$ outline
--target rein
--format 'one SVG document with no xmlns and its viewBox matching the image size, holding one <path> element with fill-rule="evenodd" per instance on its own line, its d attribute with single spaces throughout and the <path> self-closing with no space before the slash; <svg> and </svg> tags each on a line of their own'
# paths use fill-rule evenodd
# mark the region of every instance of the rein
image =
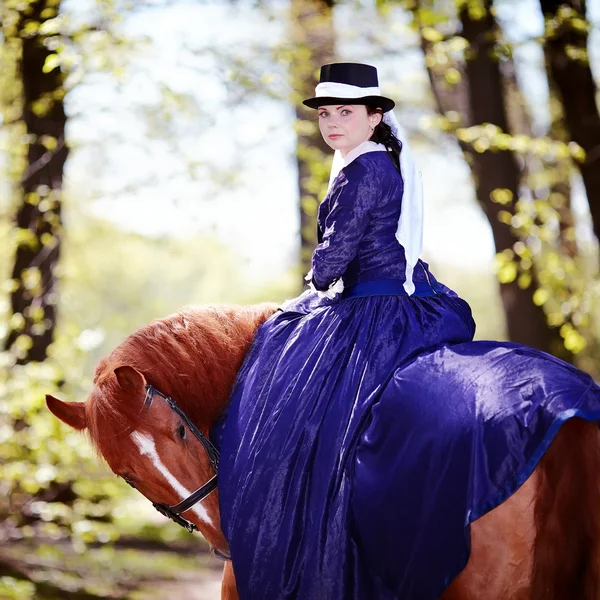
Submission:
<svg viewBox="0 0 600 600">
<path fill-rule="evenodd" d="M 164 399 L 171 409 L 177 413 L 187 427 L 202 444 L 216 475 L 181 502 L 173 506 L 162 503 L 151 503 L 159 512 L 172 520 L 190 532 L 198 529 L 196 525 L 182 517 L 181 513 L 186 511 L 205 498 L 217 488 L 217 478 L 219 462 L 219 452 L 209 439 L 200 431 L 173 399 L 161 392 L 151 385 L 146 385 L 146 394 L 144 402 L 144 410 L 148 410 L 156 394 Z"/>
</svg>

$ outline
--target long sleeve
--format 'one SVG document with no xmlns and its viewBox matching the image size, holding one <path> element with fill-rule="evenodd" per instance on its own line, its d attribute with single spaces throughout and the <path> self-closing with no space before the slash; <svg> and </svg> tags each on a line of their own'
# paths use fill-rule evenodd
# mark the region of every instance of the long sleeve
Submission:
<svg viewBox="0 0 600 600">
<path fill-rule="evenodd" d="M 322 239 L 314 251 L 312 259 L 312 280 L 317 290 L 325 290 L 336 280 L 340 278 L 356 255 L 358 247 L 367 227 L 370 216 L 370 209 L 374 206 L 381 194 L 381 183 L 368 163 L 356 160 L 339 173 L 328 202 L 329 211 L 325 216 L 321 225 Z"/>
</svg>

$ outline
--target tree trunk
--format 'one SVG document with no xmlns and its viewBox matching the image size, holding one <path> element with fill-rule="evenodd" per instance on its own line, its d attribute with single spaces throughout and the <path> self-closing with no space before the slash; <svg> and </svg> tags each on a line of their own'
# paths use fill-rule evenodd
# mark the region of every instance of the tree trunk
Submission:
<svg viewBox="0 0 600 600">
<path fill-rule="evenodd" d="M 585 161 L 576 163 L 581 173 L 589 204 L 595 235 L 600 240 L 600 116 L 596 102 L 597 88 L 591 72 L 587 51 L 588 32 L 585 20 L 585 0 L 539 0 L 547 25 L 547 34 L 545 48 L 546 61 L 549 74 L 555 84 L 563 103 L 565 120 L 571 138 L 587 152 Z M 568 7 L 571 11 L 559 10 L 561 6 Z"/>
<path fill-rule="evenodd" d="M 550 176 L 549 185 L 552 204 L 556 209 L 560 220 L 560 239 L 562 247 L 568 257 L 575 258 L 579 254 L 575 232 L 575 222 L 572 210 L 572 192 L 570 177 L 572 163 L 570 158 L 559 158 L 552 160 L 544 160 L 546 171 Z M 570 142 L 566 126 L 563 107 L 559 99 L 559 95 L 551 78 L 549 78 L 550 99 L 549 100 L 551 119 L 549 138 L 566 143 Z"/>
<path fill-rule="evenodd" d="M 316 242 L 316 216 L 319 203 L 327 189 L 331 151 L 321 136 L 315 111 L 302 105 L 302 100 L 313 96 L 319 73 L 319 67 L 333 60 L 334 52 L 333 0 L 291 0 L 291 32 L 294 49 L 294 59 L 291 66 L 291 86 L 296 113 L 298 179 L 300 204 L 300 231 L 301 235 L 300 260 L 303 275 L 307 273 L 311 267 L 311 258 Z"/>
<path fill-rule="evenodd" d="M 445 67 L 438 70 L 427 60 L 427 69 L 438 109 L 442 116 L 453 110 L 459 114 L 462 126 L 481 125 L 487 123 L 494 124 L 504 132 L 509 130 L 505 93 L 500 65 L 492 52 L 497 33 L 497 25 L 490 11 L 491 1 L 485 0 L 485 13 L 479 18 L 469 13 L 468 6 L 463 6 L 460 13 L 462 35 L 469 43 L 465 64 L 457 66 L 460 77 L 459 83 L 449 86 L 445 78 Z M 470 145 L 459 140 L 459 144 L 472 173 L 478 201 L 491 226 L 496 251 L 512 250 L 519 238 L 509 225 L 499 218 L 501 210 L 515 214 L 515 203 L 518 198 L 521 169 L 514 154 L 508 150 L 483 151 L 478 152 Z M 521 289 L 516 278 L 510 282 L 500 284 L 500 293 L 506 317 L 508 335 L 510 340 L 566 357 L 564 346 L 557 332 L 549 327 L 543 309 L 533 302 L 534 285 Z M 511 199 L 507 204 L 494 203 L 493 192 L 498 189 L 510 191 Z M 426 56 L 431 55 L 432 43 L 421 34 L 421 43 Z M 419 25 L 423 35 L 423 26 Z"/>
<path fill-rule="evenodd" d="M 473 17 L 467 7 L 463 7 L 460 14 L 463 35 L 470 45 L 466 66 L 471 112 L 474 124 L 491 123 L 508 133 L 508 124 L 502 79 L 499 63 L 493 52 L 493 48 L 497 33 L 497 25 L 491 10 L 491 0 L 485 0 L 485 16 L 478 19 Z M 508 150 L 472 152 L 472 169 L 477 182 L 477 196 L 492 229 L 497 251 L 512 249 L 518 239 L 507 224 L 500 221 L 499 214 L 506 207 L 492 200 L 492 192 L 497 189 L 509 190 L 513 199 L 509 206 L 510 212 L 514 212 L 514 202 L 519 198 L 520 169 L 514 154 Z M 522 290 L 516 280 L 501 285 L 501 297 L 507 317 L 508 334 L 511 340 L 549 352 L 564 354 L 564 346 L 557 332 L 549 327 L 543 309 L 533 303 L 534 285 Z"/>
<path fill-rule="evenodd" d="M 26 169 L 19 187 L 19 196 L 15 219 L 17 243 L 12 274 L 13 288 L 11 295 L 12 316 L 5 348 L 15 351 L 19 363 L 44 360 L 53 338 L 56 321 L 56 269 L 59 256 L 61 231 L 61 195 L 64 165 L 69 151 L 65 142 L 64 75 L 56 64 L 52 65 L 54 52 L 45 45 L 48 39 L 34 24 L 42 24 L 54 16 L 59 8 L 59 2 L 46 0 L 37 0 L 27 3 L 20 16 L 16 37 L 21 38 L 22 47 L 18 70 L 22 87 L 22 120 L 25 126 L 27 143 Z"/>
</svg>

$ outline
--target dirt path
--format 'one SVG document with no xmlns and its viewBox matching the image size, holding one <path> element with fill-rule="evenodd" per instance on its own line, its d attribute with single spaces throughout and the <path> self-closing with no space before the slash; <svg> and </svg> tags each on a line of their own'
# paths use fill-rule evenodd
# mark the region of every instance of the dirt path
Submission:
<svg viewBox="0 0 600 600">
<path fill-rule="evenodd" d="M 142 595 L 140 596 L 140 600 L 220 600 L 221 583 L 222 571 L 215 569 L 203 569 L 196 572 L 192 572 L 182 573 L 181 577 L 176 581 L 155 583 L 149 588 L 145 588 Z"/>
</svg>

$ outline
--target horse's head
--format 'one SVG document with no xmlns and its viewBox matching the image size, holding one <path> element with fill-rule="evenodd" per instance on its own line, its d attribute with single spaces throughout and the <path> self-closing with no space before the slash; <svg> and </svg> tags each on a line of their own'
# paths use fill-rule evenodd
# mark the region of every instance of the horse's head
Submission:
<svg viewBox="0 0 600 600">
<path fill-rule="evenodd" d="M 113 471 L 155 504 L 176 505 L 215 475 L 205 448 L 192 433 L 179 415 L 161 398 L 155 397 L 151 403 L 146 403 L 146 381 L 143 375 L 131 366 L 120 366 L 97 382 L 87 402 L 83 403 L 65 403 L 51 396 L 46 398 L 49 409 L 61 420 L 78 430 L 87 429 L 94 444 Z M 228 548 L 220 528 L 217 493 L 216 491 L 182 514 L 186 519 L 195 524 L 216 552 L 228 556 Z"/>
<path fill-rule="evenodd" d="M 132 485 L 155 504 L 172 506 L 177 505 L 210 480 L 215 474 L 210 454 L 202 440 L 227 401 L 238 368 L 252 340 L 256 327 L 273 312 L 273 307 L 268 305 L 259 310 L 241 309 L 220 311 L 190 310 L 155 322 L 129 338 L 97 367 L 93 388 L 87 402 L 67 403 L 48 395 L 46 399 L 48 407 L 55 416 L 77 430 L 87 430 L 92 441 L 113 472 Z M 220 527 L 217 490 L 181 514 L 201 531 L 217 556 L 226 557 L 230 553 Z M 180 413 L 167 399 L 167 393 L 185 413 Z"/>
</svg>

